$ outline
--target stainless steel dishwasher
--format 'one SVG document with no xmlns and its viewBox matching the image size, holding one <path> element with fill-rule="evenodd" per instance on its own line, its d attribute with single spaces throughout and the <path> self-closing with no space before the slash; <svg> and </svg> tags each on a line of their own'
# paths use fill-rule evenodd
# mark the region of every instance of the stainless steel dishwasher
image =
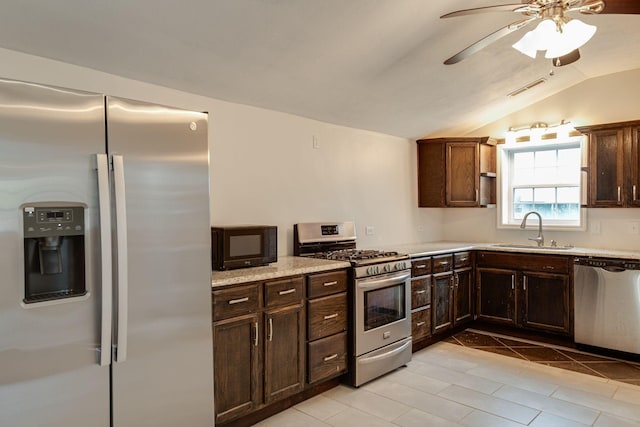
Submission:
<svg viewBox="0 0 640 427">
<path fill-rule="evenodd" d="M 640 260 L 589 258 L 575 258 L 574 281 L 575 323 L 574 330 L 576 343 L 631 353 L 640 354 Z"/>
</svg>

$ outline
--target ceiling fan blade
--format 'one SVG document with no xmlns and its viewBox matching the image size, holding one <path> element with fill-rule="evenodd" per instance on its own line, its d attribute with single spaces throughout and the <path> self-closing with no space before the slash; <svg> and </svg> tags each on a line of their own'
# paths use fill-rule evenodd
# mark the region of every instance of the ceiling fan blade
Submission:
<svg viewBox="0 0 640 427">
<path fill-rule="evenodd" d="M 605 6 L 601 14 L 640 14 L 640 2 L 637 0 L 605 0 Z"/>
<path fill-rule="evenodd" d="M 512 4 L 508 4 L 466 9 L 451 12 L 441 16 L 440 18 L 447 18 L 467 15 L 474 14 L 492 12 L 525 12 L 538 11 L 539 7 L 536 5 L 532 5 L 520 3 L 516 3 Z"/>
<path fill-rule="evenodd" d="M 536 19 L 536 17 L 533 17 L 512 23 L 492 33 L 476 42 L 445 61 L 444 62 L 445 65 L 451 65 L 459 62 L 476 52 L 486 47 L 492 43 L 509 34 L 524 27 Z"/>
</svg>

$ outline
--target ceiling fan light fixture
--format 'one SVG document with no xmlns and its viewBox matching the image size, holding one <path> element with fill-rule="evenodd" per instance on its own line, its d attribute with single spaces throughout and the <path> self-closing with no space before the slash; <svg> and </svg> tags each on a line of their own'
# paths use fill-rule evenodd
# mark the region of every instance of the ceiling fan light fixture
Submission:
<svg viewBox="0 0 640 427">
<path fill-rule="evenodd" d="M 557 24 L 553 19 L 548 18 L 543 20 L 534 30 L 528 32 L 517 42 L 512 47 L 524 54 L 532 58 L 536 58 L 538 51 L 546 51 L 545 58 L 557 58 L 566 55 L 584 45 L 595 33 L 597 28 L 595 26 L 586 24 L 578 20 L 574 19 L 565 22 L 560 20 Z"/>
<path fill-rule="evenodd" d="M 582 46 L 593 37 L 597 29 L 596 26 L 583 23 L 583 22 L 576 19 L 573 19 L 566 23 L 562 27 L 562 32 L 556 43 L 550 45 L 546 51 L 545 58 L 556 58 L 566 55 Z"/>
</svg>

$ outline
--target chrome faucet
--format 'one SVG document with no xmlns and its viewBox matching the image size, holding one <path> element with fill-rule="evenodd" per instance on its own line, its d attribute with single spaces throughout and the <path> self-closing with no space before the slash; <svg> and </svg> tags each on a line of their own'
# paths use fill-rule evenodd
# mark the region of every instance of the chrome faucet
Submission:
<svg viewBox="0 0 640 427">
<path fill-rule="evenodd" d="M 537 215 L 539 220 L 538 229 L 538 236 L 534 238 L 528 238 L 528 240 L 531 240 L 537 242 L 538 247 L 540 247 L 544 246 L 544 238 L 542 232 L 542 218 L 540 214 L 538 212 L 534 211 L 529 211 L 531 212 L 526 213 L 520 225 L 520 229 L 525 229 L 526 225 L 526 222 L 529 215 L 533 214 Z"/>
</svg>

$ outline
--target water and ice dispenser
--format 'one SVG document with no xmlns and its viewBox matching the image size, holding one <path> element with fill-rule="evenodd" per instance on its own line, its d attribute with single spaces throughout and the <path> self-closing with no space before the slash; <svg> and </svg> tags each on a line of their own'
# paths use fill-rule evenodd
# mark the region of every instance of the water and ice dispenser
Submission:
<svg viewBox="0 0 640 427">
<path fill-rule="evenodd" d="M 85 270 L 85 207 L 81 205 L 71 205 L 65 204 L 64 206 L 46 205 L 26 205 L 22 207 L 23 219 L 24 253 L 24 303 L 28 304 L 86 295 Z"/>
</svg>

